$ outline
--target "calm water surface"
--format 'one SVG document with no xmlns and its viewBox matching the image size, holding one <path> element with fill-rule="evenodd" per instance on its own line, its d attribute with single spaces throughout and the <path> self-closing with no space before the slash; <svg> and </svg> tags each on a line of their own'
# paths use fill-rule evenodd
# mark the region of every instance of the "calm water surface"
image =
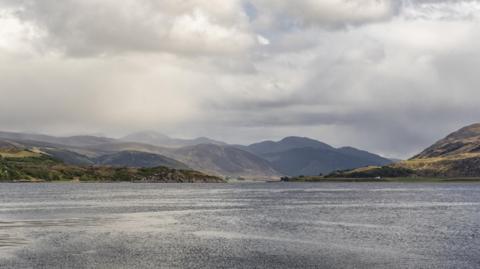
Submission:
<svg viewBox="0 0 480 269">
<path fill-rule="evenodd" d="M 358 183 L 316 184 L 275 183 L 267 184 L 116 184 L 0 184 L 0 268 L 411 268 L 480 268 L 480 184 L 364 184 Z"/>
</svg>

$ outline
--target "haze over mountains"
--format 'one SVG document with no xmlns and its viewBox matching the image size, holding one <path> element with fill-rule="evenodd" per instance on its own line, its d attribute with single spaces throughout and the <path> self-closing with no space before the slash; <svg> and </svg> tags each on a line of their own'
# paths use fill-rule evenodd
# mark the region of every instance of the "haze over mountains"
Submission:
<svg viewBox="0 0 480 269">
<path fill-rule="evenodd" d="M 282 176 L 309 175 L 316 175 L 342 169 L 351 169 L 368 165 L 385 165 L 391 163 L 391 161 L 375 154 L 349 147 L 341 148 L 335 148 L 325 143 L 305 137 L 288 137 L 278 142 L 266 141 L 246 146 L 232 145 L 207 138 L 187 139 L 177 139 L 155 132 L 150 131 L 136 133 L 117 139 L 104 137 L 88 136 L 57 137 L 45 135 L 21 133 L 0 132 L 0 142 L 8 143 L 27 148 L 35 148 L 69 164 L 82 165 L 95 165 L 141 167 L 153 167 L 162 166 L 178 169 L 190 168 L 209 174 L 227 177 L 261 179 L 278 178 Z"/>
<path fill-rule="evenodd" d="M 201 137 L 194 139 L 180 139 L 172 138 L 166 135 L 153 131 L 145 131 L 143 132 L 139 132 L 128 135 L 120 139 L 124 141 L 130 141 L 160 146 L 170 147 L 174 147 L 191 146 L 201 144 L 207 144 L 226 145 L 226 143 L 219 141 L 213 140 L 205 137 Z"/>
</svg>

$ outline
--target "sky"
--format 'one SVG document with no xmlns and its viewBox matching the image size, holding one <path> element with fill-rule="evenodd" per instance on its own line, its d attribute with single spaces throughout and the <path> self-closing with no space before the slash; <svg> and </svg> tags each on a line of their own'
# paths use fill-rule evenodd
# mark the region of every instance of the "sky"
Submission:
<svg viewBox="0 0 480 269">
<path fill-rule="evenodd" d="M 27 131 L 60 135 L 101 133 L 110 136 L 120 136 L 131 132 L 152 130 L 183 138 L 205 136 L 229 142 L 243 144 L 293 135 L 310 137 L 338 146 L 353 146 L 391 157 L 409 157 L 451 132 L 465 125 L 480 121 L 480 48 L 480 1 L 454 0 L 294 0 L 0 0 L 0 129 L 4 131 Z"/>
</svg>

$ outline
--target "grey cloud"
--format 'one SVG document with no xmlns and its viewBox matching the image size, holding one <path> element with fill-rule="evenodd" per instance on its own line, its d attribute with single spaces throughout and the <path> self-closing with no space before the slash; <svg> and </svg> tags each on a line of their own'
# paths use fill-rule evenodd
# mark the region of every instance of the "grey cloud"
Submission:
<svg viewBox="0 0 480 269">
<path fill-rule="evenodd" d="M 56 1 L 52 0 L 38 1 L 32 0 L 6 1 L 23 22 L 36 25 L 43 34 L 42 42 L 45 47 L 52 48 L 72 56 L 87 56 L 115 54 L 126 52 L 163 52 L 194 55 L 200 54 L 217 55 L 225 55 L 241 52 L 255 45 L 255 36 L 249 29 L 247 17 L 240 8 L 240 1 L 214 1 L 208 5 L 198 0 L 192 0 L 181 2 L 170 0 L 155 1 L 147 0 L 137 1 L 129 0 L 120 2 L 111 0 L 99 1 L 87 0 L 83 1 L 73 0 Z"/>
<path fill-rule="evenodd" d="M 110 134 L 123 134 L 144 129 L 153 129 L 181 137 L 209 136 L 231 142 L 245 143 L 265 139 L 277 139 L 287 135 L 309 136 L 337 145 L 351 145 L 392 156 L 409 157 L 456 128 L 479 120 L 478 99 L 480 56 L 478 51 L 480 28 L 475 18 L 480 12 L 468 9 L 479 1 L 417 1 L 410 5 L 405 1 L 270 1 L 266 0 L 246 1 L 215 1 L 219 6 L 200 0 L 177 1 L 171 0 L 154 1 L 72 0 L 58 1 L 0 0 L 0 9 L 8 10 L 0 15 L 0 124 L 4 130 L 32 130 L 52 133 L 99 132 Z M 468 19 L 461 16 L 439 17 L 437 9 L 446 14 L 474 14 Z M 38 36 L 24 36 L 23 26 L 38 30 Z M 362 3 L 370 7 L 350 14 L 347 9 Z M 258 45 L 257 34 L 270 39 L 270 45 Z M 420 3 L 436 7 L 433 13 Z M 15 37 L 2 34 L 17 31 Z"/>
</svg>

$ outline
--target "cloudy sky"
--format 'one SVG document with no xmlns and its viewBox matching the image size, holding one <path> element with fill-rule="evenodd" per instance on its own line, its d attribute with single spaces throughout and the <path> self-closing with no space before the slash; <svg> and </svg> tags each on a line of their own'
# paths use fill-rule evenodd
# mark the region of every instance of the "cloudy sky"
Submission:
<svg viewBox="0 0 480 269">
<path fill-rule="evenodd" d="M 173 136 L 186 137 L 206 136 L 234 143 L 247 143 L 265 139 L 276 139 L 289 135 L 309 136 L 335 145 L 351 145 L 389 156 L 408 157 L 455 129 L 467 124 L 480 121 L 480 1 L 440 0 L 193 0 L 0 0 L 0 129 L 7 131 L 31 131 L 62 135 L 98 133 L 115 136 L 141 130 L 156 130 Z"/>
</svg>

